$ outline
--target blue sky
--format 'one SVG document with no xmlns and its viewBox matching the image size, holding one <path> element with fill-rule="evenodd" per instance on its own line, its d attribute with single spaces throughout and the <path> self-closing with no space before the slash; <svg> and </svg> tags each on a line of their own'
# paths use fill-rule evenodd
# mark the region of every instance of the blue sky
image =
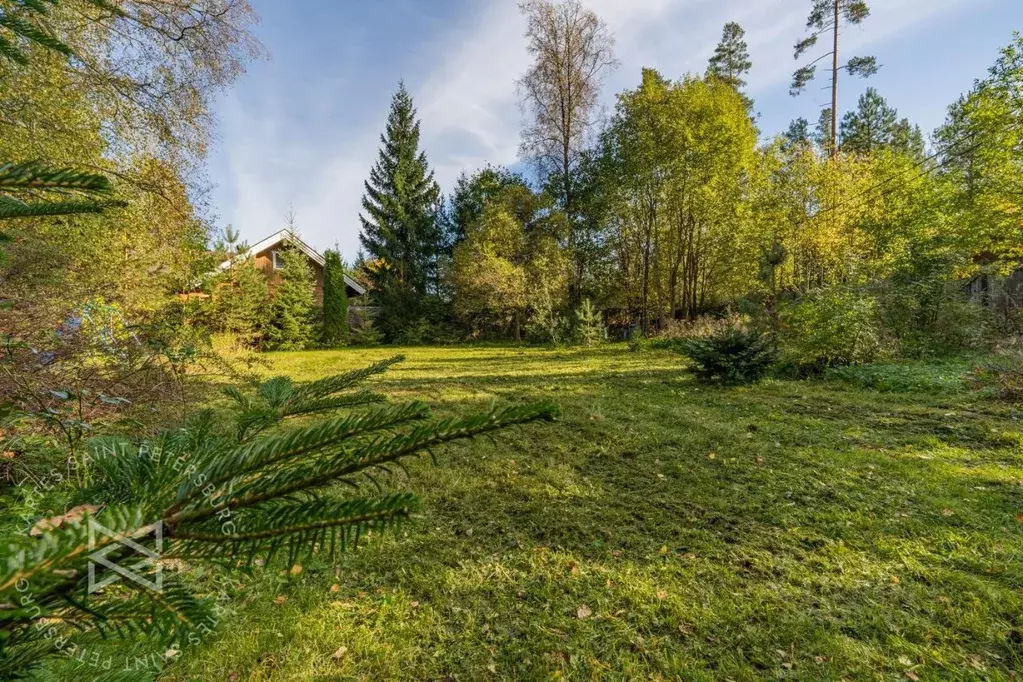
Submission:
<svg viewBox="0 0 1023 682">
<path fill-rule="evenodd" d="M 301 236 L 320 250 L 337 244 L 348 259 L 358 250 L 359 209 L 364 180 L 375 158 L 391 95 L 401 78 L 414 96 L 422 121 L 422 143 L 445 193 L 459 173 L 490 163 L 511 165 L 516 162 L 521 116 L 514 84 L 528 66 L 522 23 L 514 0 L 251 0 L 262 21 L 256 32 L 271 57 L 253 65 L 233 89 L 218 100 L 218 141 L 210 160 L 210 176 L 217 185 L 212 197 L 219 227 L 231 223 L 251 243 L 281 228 L 286 211 L 295 210 Z M 800 37 L 811 0 L 584 0 L 612 29 L 621 66 L 606 82 L 603 101 L 610 108 L 616 93 L 638 83 L 642 66 L 654 67 L 670 78 L 703 69 L 726 21 L 739 21 L 746 30 L 754 68 L 749 80 L 765 135 L 782 131 L 794 116 L 816 119 L 829 94 L 812 86 L 800 99 L 788 96 L 793 44 Z M 985 72 L 1015 30 L 1023 30 L 1023 0 L 871 0 L 872 17 L 843 37 L 845 54 L 876 54 L 883 69 L 868 83 L 928 133 L 943 121 L 945 107 Z M 868 82 L 845 79 L 839 108 L 850 109 Z"/>
</svg>

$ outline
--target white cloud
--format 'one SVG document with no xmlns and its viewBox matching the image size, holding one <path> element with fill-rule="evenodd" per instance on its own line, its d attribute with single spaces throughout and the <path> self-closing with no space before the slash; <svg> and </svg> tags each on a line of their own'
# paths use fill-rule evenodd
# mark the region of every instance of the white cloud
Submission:
<svg viewBox="0 0 1023 682">
<path fill-rule="evenodd" d="M 462 24 L 447 29 L 447 35 L 429 37 L 434 54 L 425 56 L 409 47 L 409 58 L 430 59 L 435 66 L 423 81 L 409 84 L 422 118 L 422 142 L 443 188 L 448 190 L 459 172 L 488 162 L 506 164 L 516 161 L 521 114 L 516 101 L 516 81 L 529 65 L 523 36 L 524 24 L 513 0 L 494 2 L 480 2 Z M 309 129 L 300 142 L 313 148 L 309 153 L 283 148 L 297 141 L 278 136 L 271 103 L 257 117 L 230 110 L 226 123 L 233 128 L 229 156 L 236 190 L 235 205 L 229 217 L 251 240 L 277 229 L 289 201 L 293 201 L 304 236 L 321 249 L 338 240 L 345 255 L 353 256 L 358 247 L 358 216 L 364 181 L 375 158 L 384 115 L 332 137 Z M 607 82 L 605 104 L 612 105 L 614 93 L 637 82 L 641 66 L 653 66 L 669 77 L 703 69 L 726 21 L 739 21 L 745 28 L 754 65 L 749 87 L 754 94 L 769 91 L 787 82 L 793 69 L 792 46 L 800 34 L 810 2 L 786 0 L 592 0 L 587 4 L 606 20 L 615 37 L 622 66 Z M 850 28 L 842 40 L 846 55 L 871 44 L 886 41 L 939 14 L 968 4 L 968 0 L 885 0 L 872 3 L 873 15 L 863 29 Z M 290 163 L 296 158 L 313 159 L 315 168 Z M 332 149 L 316 148 L 323 139 L 331 139 Z M 281 172 L 302 175 L 281 179 Z"/>
</svg>

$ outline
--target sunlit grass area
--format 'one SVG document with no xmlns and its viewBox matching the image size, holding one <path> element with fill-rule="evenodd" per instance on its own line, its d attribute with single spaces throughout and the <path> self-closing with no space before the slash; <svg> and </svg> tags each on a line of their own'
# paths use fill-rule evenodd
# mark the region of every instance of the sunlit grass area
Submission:
<svg viewBox="0 0 1023 682">
<path fill-rule="evenodd" d="M 442 416 L 502 403 L 554 398 L 564 409 L 558 424 L 530 426 L 438 451 L 436 465 L 426 459 L 384 484 L 411 489 L 424 501 L 421 511 L 397 533 L 371 539 L 342 559 L 337 576 L 327 561 L 263 567 L 234 592 L 229 615 L 206 646 L 188 650 L 164 677 L 177 680 L 472 679 L 1012 679 L 1023 666 L 1023 440 L 1017 411 L 970 391 L 961 381 L 966 361 L 873 368 L 815 381 L 769 381 L 751 388 L 719 389 L 696 385 L 675 354 L 629 351 L 619 345 L 592 350 L 551 350 L 521 347 L 402 348 L 408 360 L 372 384 L 393 400 L 424 399 Z M 390 348 L 271 355 L 276 370 L 305 380 L 367 364 L 395 353 Z"/>
</svg>

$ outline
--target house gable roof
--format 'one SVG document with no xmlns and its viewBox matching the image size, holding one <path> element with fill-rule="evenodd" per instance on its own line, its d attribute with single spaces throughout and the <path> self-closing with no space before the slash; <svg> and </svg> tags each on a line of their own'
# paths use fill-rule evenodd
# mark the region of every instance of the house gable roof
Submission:
<svg viewBox="0 0 1023 682">
<path fill-rule="evenodd" d="M 238 261 L 247 259 L 283 243 L 288 243 L 297 248 L 322 268 L 325 263 L 324 257 L 312 247 L 307 244 L 291 231 L 284 229 L 258 242 L 243 253 L 237 255 L 221 263 L 219 267 L 222 271 L 228 268 Z M 345 273 L 344 280 L 346 285 L 360 296 L 365 294 L 365 288 L 354 280 Z"/>
</svg>

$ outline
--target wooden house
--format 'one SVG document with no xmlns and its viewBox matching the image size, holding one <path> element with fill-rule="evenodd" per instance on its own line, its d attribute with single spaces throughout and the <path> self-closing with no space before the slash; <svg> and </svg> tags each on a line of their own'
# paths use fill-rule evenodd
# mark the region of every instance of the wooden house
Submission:
<svg viewBox="0 0 1023 682">
<path fill-rule="evenodd" d="M 282 267 L 281 256 L 282 251 L 289 246 L 296 248 L 307 257 L 315 278 L 315 300 L 317 305 L 323 305 L 324 259 L 322 255 L 291 232 L 287 230 L 282 230 L 254 245 L 246 251 L 220 264 L 221 271 L 251 258 L 254 265 L 265 273 L 271 293 L 280 281 Z M 361 296 L 366 293 L 364 288 L 346 274 L 344 278 L 348 297 Z"/>
</svg>

